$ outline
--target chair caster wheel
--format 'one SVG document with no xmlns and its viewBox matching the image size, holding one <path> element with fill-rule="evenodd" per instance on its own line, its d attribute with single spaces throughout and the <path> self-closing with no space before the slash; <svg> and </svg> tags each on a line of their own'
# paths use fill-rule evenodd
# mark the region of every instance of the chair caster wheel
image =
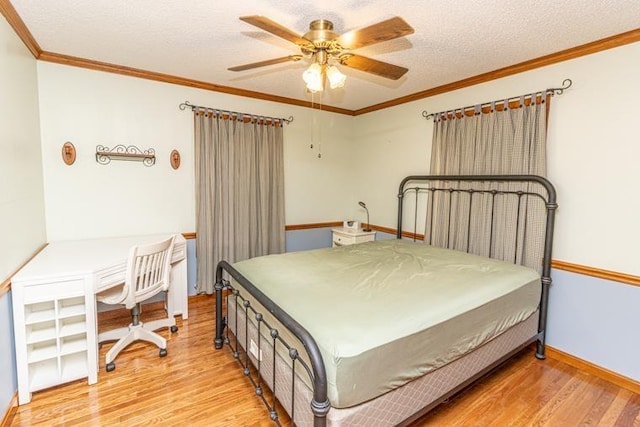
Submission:
<svg viewBox="0 0 640 427">
<path fill-rule="evenodd" d="M 167 354 L 167 350 L 165 349 L 160 349 L 159 354 L 160 357 L 165 357 Z"/>
<path fill-rule="evenodd" d="M 176 333 L 178 331 L 178 327 L 175 325 L 174 325 L 170 327 L 170 331 L 173 333 Z"/>
<path fill-rule="evenodd" d="M 107 372 L 111 372 L 111 371 L 115 370 L 115 363 L 113 362 L 106 364 L 106 370 Z"/>
</svg>

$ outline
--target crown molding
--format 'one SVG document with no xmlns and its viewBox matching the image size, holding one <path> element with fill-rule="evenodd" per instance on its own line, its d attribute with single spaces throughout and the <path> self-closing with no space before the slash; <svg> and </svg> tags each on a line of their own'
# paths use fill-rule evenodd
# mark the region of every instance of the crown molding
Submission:
<svg viewBox="0 0 640 427">
<path fill-rule="evenodd" d="M 43 51 L 42 50 L 29 30 L 9 0 L 0 0 L 0 13 L 5 17 L 7 21 L 32 54 L 37 59 Z"/>
<path fill-rule="evenodd" d="M 502 78 L 561 62 L 640 41 L 640 28 L 571 48 L 544 56 L 512 65 L 492 71 L 409 95 L 357 110 L 353 112 L 355 116 L 426 98 Z"/>
<path fill-rule="evenodd" d="M 320 109 L 319 104 L 260 92 L 246 90 L 204 82 L 186 78 L 128 67 L 61 54 L 43 51 L 11 4 L 9 0 L 0 0 L 0 11 L 36 59 L 56 63 L 152 80 L 245 97 L 310 108 Z M 640 41 L 640 28 L 561 51 L 440 86 L 356 110 L 350 110 L 326 105 L 322 105 L 322 110 L 352 116 L 357 116 L 464 88 L 576 58 Z"/>
<path fill-rule="evenodd" d="M 209 83 L 187 78 L 160 73 L 103 62 L 45 51 L 43 51 L 37 59 L 44 61 L 83 68 L 157 81 L 217 92 L 286 104 L 319 109 L 318 104 L 313 104 L 310 102 L 254 91 L 247 90 Z M 349 115 L 353 115 L 353 111 L 340 108 L 323 105 L 321 110 Z"/>
</svg>

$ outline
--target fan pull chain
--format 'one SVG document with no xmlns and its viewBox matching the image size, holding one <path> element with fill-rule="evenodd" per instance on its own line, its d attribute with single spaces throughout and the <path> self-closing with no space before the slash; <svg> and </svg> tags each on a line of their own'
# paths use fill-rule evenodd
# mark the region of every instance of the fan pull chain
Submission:
<svg viewBox="0 0 640 427">
<path fill-rule="evenodd" d="M 316 94 L 313 92 L 311 93 L 312 121 L 311 132 L 310 141 L 311 139 L 310 148 L 312 150 L 317 147 L 317 156 L 320 160 L 322 157 L 322 146 L 321 142 L 322 136 L 322 129 L 318 122 L 318 115 L 322 113 L 322 92 L 320 95 L 320 101 L 318 104 L 319 108 L 317 110 L 321 112 L 318 113 L 314 107 Z M 314 133 L 316 137 L 314 144 Z"/>
<path fill-rule="evenodd" d="M 317 155 L 318 159 L 322 159 L 322 127 L 318 125 L 318 153 Z M 321 91 L 320 95 L 319 106 L 319 114 L 322 114 L 322 108 L 323 104 L 322 103 L 322 98 L 323 94 Z"/>
</svg>

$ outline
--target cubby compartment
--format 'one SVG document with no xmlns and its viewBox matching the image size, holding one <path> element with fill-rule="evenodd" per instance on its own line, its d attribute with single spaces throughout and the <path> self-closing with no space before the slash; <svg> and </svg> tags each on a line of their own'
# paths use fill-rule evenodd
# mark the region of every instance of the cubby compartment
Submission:
<svg viewBox="0 0 640 427">
<path fill-rule="evenodd" d="M 55 319 L 55 301 L 46 301 L 43 302 L 28 304 L 24 306 L 25 316 L 25 324 L 27 325 L 45 321 Z"/>
<path fill-rule="evenodd" d="M 86 317 L 83 315 L 78 315 L 80 316 L 68 317 L 59 320 L 58 328 L 59 326 L 58 336 L 63 337 L 73 335 L 86 332 Z"/>
<path fill-rule="evenodd" d="M 41 361 L 48 359 L 55 359 L 57 356 L 57 343 L 56 338 L 52 339 L 27 345 L 28 363 L 33 363 Z"/>
<path fill-rule="evenodd" d="M 81 315 L 85 315 L 85 310 L 84 297 L 76 297 L 74 298 L 70 298 L 64 299 L 59 301 L 58 314 L 58 318 L 63 318 Z"/>
<path fill-rule="evenodd" d="M 88 361 L 85 353 L 80 352 L 76 353 L 61 356 L 60 363 L 61 370 L 60 372 L 61 382 L 67 382 L 86 377 L 88 370 Z"/>
<path fill-rule="evenodd" d="M 60 354 L 63 355 L 72 354 L 70 353 L 86 352 L 87 348 L 87 341 L 86 334 L 78 334 L 70 336 L 60 338 Z"/>
<path fill-rule="evenodd" d="M 56 325 L 55 320 L 50 320 L 26 325 L 26 340 L 27 344 L 32 344 L 50 340 L 54 340 L 57 336 Z"/>
<path fill-rule="evenodd" d="M 56 356 L 54 358 L 43 360 L 33 363 L 29 363 L 28 369 L 29 371 L 29 391 L 35 391 L 58 384 L 59 380 L 58 361 Z"/>
</svg>

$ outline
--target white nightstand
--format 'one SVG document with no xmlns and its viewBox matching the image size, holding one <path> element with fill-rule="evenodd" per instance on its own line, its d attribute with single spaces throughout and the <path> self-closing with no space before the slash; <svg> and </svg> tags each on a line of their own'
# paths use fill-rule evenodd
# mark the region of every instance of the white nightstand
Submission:
<svg viewBox="0 0 640 427">
<path fill-rule="evenodd" d="M 366 232 L 361 229 L 356 230 L 345 228 L 333 228 L 332 231 L 332 247 L 342 246 L 349 245 L 371 241 L 374 241 L 376 232 L 372 231 Z"/>
</svg>

